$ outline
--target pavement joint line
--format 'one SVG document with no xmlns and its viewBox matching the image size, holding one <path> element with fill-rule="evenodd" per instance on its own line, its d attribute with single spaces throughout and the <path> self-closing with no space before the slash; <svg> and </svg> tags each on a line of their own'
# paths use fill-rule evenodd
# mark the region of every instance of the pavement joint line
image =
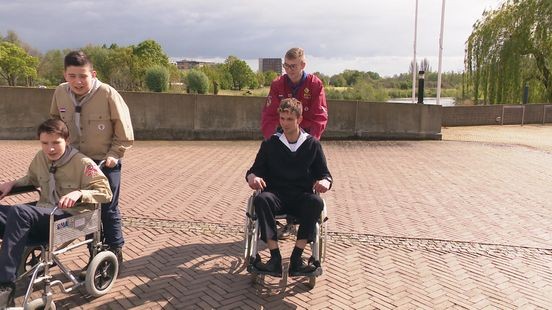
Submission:
<svg viewBox="0 0 552 310">
<path fill-rule="evenodd" d="M 532 257 L 546 255 L 552 256 L 552 249 L 510 245 L 497 244 L 450 240 L 388 236 L 363 233 L 351 233 L 328 231 L 327 236 L 329 242 L 357 244 L 368 244 L 372 246 L 395 249 L 410 250 L 410 251 L 419 250 L 434 252 L 438 251 L 447 253 L 474 254 L 488 256 L 527 257 Z M 190 221 L 160 219 L 156 219 L 139 217 L 124 217 L 123 222 L 124 226 L 136 228 L 151 228 L 181 230 L 194 233 L 212 234 L 213 233 L 231 235 L 244 234 L 244 225 Z"/>
</svg>

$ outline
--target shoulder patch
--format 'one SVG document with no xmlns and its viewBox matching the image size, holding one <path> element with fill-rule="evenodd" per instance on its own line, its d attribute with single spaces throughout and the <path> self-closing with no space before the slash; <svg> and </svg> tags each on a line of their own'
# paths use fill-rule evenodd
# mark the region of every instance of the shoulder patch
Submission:
<svg viewBox="0 0 552 310">
<path fill-rule="evenodd" d="M 88 164 L 85 169 L 85 175 L 89 177 L 94 177 L 98 175 L 99 173 L 98 167 L 94 164 Z"/>
</svg>

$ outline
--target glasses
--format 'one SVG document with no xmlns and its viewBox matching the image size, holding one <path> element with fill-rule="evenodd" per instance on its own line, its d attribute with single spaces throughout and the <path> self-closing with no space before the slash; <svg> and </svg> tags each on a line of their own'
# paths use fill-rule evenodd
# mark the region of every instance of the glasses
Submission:
<svg viewBox="0 0 552 310">
<path fill-rule="evenodd" d="M 291 64 L 285 63 L 281 66 L 284 66 L 282 67 L 289 70 L 293 70 L 295 69 L 300 65 L 296 64 Z"/>
</svg>

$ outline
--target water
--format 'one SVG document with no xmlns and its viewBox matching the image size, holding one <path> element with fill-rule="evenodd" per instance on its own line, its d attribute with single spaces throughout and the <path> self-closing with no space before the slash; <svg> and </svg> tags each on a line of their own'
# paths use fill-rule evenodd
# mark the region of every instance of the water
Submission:
<svg viewBox="0 0 552 310">
<path fill-rule="evenodd" d="M 454 97 L 441 97 L 440 100 L 440 105 L 445 106 L 453 106 L 455 105 L 455 101 Z M 412 103 L 412 98 L 393 98 L 389 100 L 386 102 L 401 103 Z M 428 97 L 424 98 L 424 104 L 430 104 L 435 105 L 436 103 L 436 98 L 434 97 Z M 417 99 L 416 97 L 416 101 L 417 103 Z"/>
</svg>

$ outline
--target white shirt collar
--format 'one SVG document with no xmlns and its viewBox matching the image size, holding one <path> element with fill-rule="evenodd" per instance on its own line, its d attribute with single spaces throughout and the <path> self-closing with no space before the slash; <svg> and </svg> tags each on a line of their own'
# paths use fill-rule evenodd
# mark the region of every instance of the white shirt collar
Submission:
<svg viewBox="0 0 552 310">
<path fill-rule="evenodd" d="M 296 143 L 289 143 L 284 133 L 275 133 L 277 134 L 274 134 L 278 136 L 280 141 L 292 152 L 296 152 L 298 148 L 302 145 L 303 141 L 304 143 L 309 135 L 310 134 L 306 133 L 301 127 L 300 132 L 298 139 Z"/>
</svg>

